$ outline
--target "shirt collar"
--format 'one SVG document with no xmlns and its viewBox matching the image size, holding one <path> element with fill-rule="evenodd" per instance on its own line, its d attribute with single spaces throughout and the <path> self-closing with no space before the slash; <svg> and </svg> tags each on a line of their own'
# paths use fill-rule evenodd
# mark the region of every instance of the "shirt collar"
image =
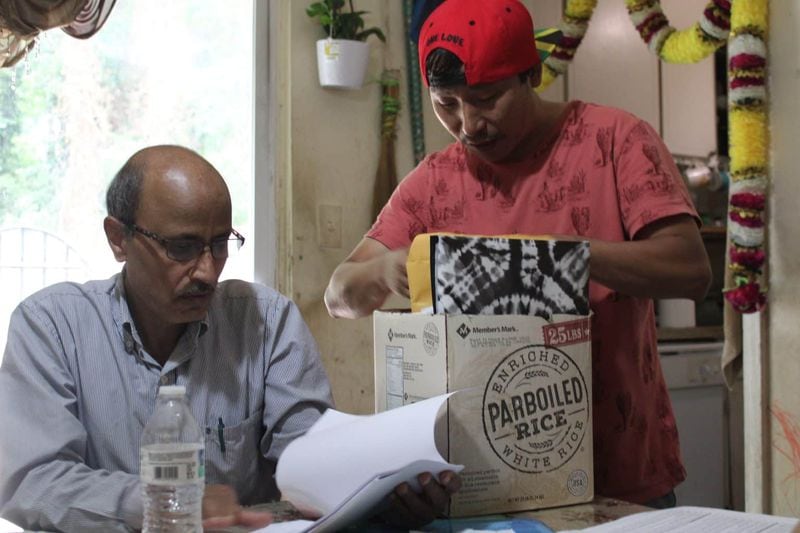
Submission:
<svg viewBox="0 0 800 533">
<path fill-rule="evenodd" d="M 127 301 L 124 286 L 124 267 L 122 272 L 118 273 L 114 276 L 114 282 L 112 288 L 112 313 L 120 333 L 123 344 L 126 352 L 132 355 L 139 355 L 141 345 L 141 341 L 136 331 Z"/>
<path fill-rule="evenodd" d="M 140 356 L 142 344 L 128 305 L 124 283 L 125 268 L 115 275 L 112 290 L 112 313 L 119 329 L 125 350 L 128 354 Z M 208 331 L 208 312 L 204 319 L 188 324 L 181 339 L 193 339 L 193 346 Z"/>
</svg>

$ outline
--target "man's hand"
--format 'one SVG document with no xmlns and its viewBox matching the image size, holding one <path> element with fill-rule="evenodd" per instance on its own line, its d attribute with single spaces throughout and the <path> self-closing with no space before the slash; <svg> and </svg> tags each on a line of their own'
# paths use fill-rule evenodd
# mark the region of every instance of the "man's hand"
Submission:
<svg viewBox="0 0 800 533">
<path fill-rule="evenodd" d="M 403 297 L 409 297 L 409 291 L 406 264 L 408 253 L 408 249 L 403 248 L 387 252 L 381 257 L 382 273 L 383 281 L 388 290 Z"/>
<path fill-rule="evenodd" d="M 407 248 L 390 250 L 378 241 L 365 237 L 351 253 L 333 272 L 324 296 L 325 303 L 330 315 L 337 318 L 358 318 L 369 315 L 375 310 L 381 307 L 392 292 L 403 297 L 408 297 L 408 283 L 406 270 Z"/>
<path fill-rule="evenodd" d="M 440 473 L 438 482 L 431 473 L 420 474 L 417 479 L 423 488 L 422 492 L 418 494 L 413 492 L 408 484 L 404 483 L 398 486 L 390 497 L 390 507 L 380 515 L 388 524 L 398 527 L 411 529 L 420 527 L 432 521 L 444 511 L 451 495 L 461 489 L 461 478 L 456 473 L 449 471 Z"/>
<path fill-rule="evenodd" d="M 205 487 L 202 506 L 203 529 L 223 528 L 233 526 L 241 526 L 254 528 L 266 526 L 272 522 L 272 515 L 267 512 L 247 511 L 240 506 L 236 492 L 232 487 L 225 485 L 218 485 L 210 484 Z"/>
</svg>

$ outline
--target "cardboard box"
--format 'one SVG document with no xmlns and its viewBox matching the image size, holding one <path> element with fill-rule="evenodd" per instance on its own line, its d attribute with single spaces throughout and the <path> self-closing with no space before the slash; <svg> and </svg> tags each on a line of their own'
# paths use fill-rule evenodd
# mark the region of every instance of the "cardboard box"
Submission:
<svg viewBox="0 0 800 533">
<path fill-rule="evenodd" d="M 451 498 L 450 513 L 453 517 L 537 509 L 592 501 L 593 495 L 590 317 L 555 314 L 550 321 L 530 315 L 430 315 L 417 313 L 376 311 L 374 315 L 376 411 L 382 411 L 451 391 L 462 391 L 449 398 L 446 422 L 445 456 L 450 462 L 465 465 L 462 490 Z"/>
</svg>

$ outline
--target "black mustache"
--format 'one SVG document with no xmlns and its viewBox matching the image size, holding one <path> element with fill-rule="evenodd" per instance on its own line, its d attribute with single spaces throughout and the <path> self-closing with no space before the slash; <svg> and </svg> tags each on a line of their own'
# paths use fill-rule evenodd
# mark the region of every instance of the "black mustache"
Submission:
<svg viewBox="0 0 800 533">
<path fill-rule="evenodd" d="M 462 134 L 459 138 L 460 142 L 464 144 L 479 144 L 493 141 L 498 137 L 494 136 L 486 135 L 478 137 L 471 137 Z"/>
<path fill-rule="evenodd" d="M 190 296 L 203 296 L 208 295 L 214 292 L 215 287 L 207 284 L 194 284 L 179 293 L 179 297 Z"/>
</svg>

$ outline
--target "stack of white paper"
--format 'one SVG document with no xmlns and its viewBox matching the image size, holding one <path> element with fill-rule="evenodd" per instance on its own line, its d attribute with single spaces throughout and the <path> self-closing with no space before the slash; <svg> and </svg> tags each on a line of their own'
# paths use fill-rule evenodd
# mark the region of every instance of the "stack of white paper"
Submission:
<svg viewBox="0 0 800 533">
<path fill-rule="evenodd" d="M 416 477 L 426 471 L 436 475 L 445 470 L 461 471 L 464 466 L 450 464 L 443 458 L 437 448 L 434 436 L 438 414 L 450 393 L 370 416 L 349 415 L 329 409 L 307 433 L 290 444 L 280 457 L 276 471 L 276 481 L 283 497 L 305 514 L 322 517 L 315 521 L 299 521 L 271 525 L 261 530 L 269 533 L 310 532 L 320 533 L 338 530 L 366 516 L 401 483 L 406 482 L 416 491 L 421 490 Z"/>
</svg>

